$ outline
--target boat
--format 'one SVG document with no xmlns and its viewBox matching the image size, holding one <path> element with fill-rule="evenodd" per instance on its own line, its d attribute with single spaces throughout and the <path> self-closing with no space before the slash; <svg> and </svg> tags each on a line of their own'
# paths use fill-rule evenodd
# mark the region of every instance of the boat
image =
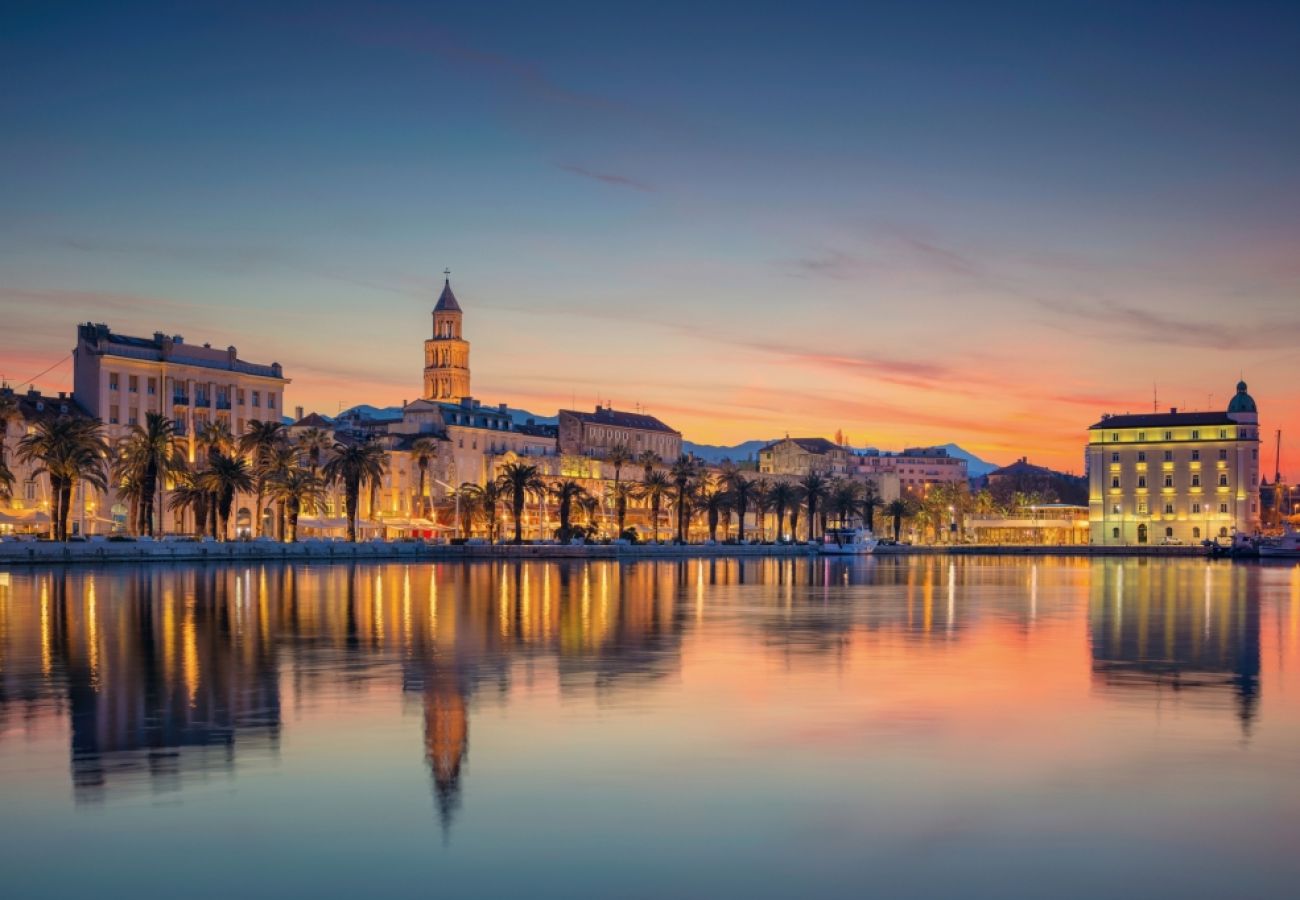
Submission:
<svg viewBox="0 0 1300 900">
<path fill-rule="evenodd" d="M 1257 551 L 1260 558 L 1287 558 L 1300 559 L 1300 532 L 1295 531 L 1288 523 L 1285 528 L 1282 536 L 1275 538 L 1267 538 L 1260 540 L 1257 546 Z"/>
<path fill-rule="evenodd" d="M 819 553 L 826 555 L 865 555 L 873 553 L 879 542 L 870 531 L 854 528 L 832 528 L 826 530 L 818 546 Z"/>
</svg>

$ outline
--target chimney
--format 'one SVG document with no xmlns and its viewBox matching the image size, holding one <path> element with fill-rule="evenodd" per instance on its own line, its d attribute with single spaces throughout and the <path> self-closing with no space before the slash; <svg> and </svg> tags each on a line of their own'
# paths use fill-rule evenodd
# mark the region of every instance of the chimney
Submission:
<svg viewBox="0 0 1300 900">
<path fill-rule="evenodd" d="M 304 418 L 304 407 L 300 405 L 295 406 L 295 422 Z"/>
</svg>

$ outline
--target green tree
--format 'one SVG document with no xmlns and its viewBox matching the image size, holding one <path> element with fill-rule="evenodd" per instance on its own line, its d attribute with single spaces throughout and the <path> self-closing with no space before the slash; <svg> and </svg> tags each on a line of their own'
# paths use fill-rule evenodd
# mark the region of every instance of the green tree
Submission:
<svg viewBox="0 0 1300 900">
<path fill-rule="evenodd" d="M 72 497 L 78 483 L 84 482 L 104 492 L 108 486 L 106 467 L 109 449 L 101 424 L 98 420 L 61 416 L 56 418 L 38 421 L 31 431 L 20 440 L 18 447 L 18 459 L 35 465 L 33 474 L 47 474 L 51 485 L 53 538 L 65 542 L 68 536 L 68 520 Z"/>
<path fill-rule="evenodd" d="M 113 465 L 113 478 L 135 501 L 135 529 L 137 533 L 153 537 L 155 533 L 155 515 L 161 520 L 161 488 L 166 477 L 175 471 L 179 461 L 176 450 L 176 436 L 175 425 L 170 419 L 156 412 L 147 412 L 144 425 L 133 425 L 119 446 Z"/>
<path fill-rule="evenodd" d="M 386 454 L 381 444 L 372 438 L 354 443 L 336 443 L 331 458 L 324 464 L 323 475 L 327 483 L 343 485 L 347 523 L 347 540 L 355 543 L 357 539 L 357 518 L 359 502 L 362 492 L 368 484 L 373 484 L 382 479 L 385 470 Z"/>
<path fill-rule="evenodd" d="M 701 504 L 705 512 L 710 542 L 717 542 L 717 529 L 723 513 L 731 508 L 732 498 L 730 493 L 724 486 L 716 485 L 705 490 L 701 497 Z"/>
<path fill-rule="evenodd" d="M 893 537 L 895 542 L 899 541 L 901 533 L 902 521 L 912 514 L 912 505 L 905 499 L 901 497 L 886 505 L 884 509 L 885 514 L 891 518 Z"/>
<path fill-rule="evenodd" d="M 573 535 L 571 527 L 572 514 L 574 505 L 588 495 L 586 489 L 576 481 L 569 479 L 565 479 L 551 486 L 549 490 L 551 495 L 557 500 L 560 525 L 558 532 L 559 541 L 567 543 Z"/>
<path fill-rule="evenodd" d="M 296 542 L 299 516 L 304 507 L 309 508 L 322 499 L 326 490 L 322 479 L 308 468 L 294 466 L 273 476 L 268 483 L 269 495 L 286 509 L 286 528 L 282 538 L 287 542 Z"/>
<path fill-rule="evenodd" d="M 782 541 L 784 533 L 784 524 L 787 511 L 797 508 L 799 500 L 795 486 L 785 481 L 777 481 L 770 487 L 769 496 L 770 507 L 776 516 L 776 542 Z"/>
<path fill-rule="evenodd" d="M 734 472 L 728 479 L 728 486 L 738 518 L 738 524 L 737 539 L 740 544 L 745 542 L 746 515 L 755 498 L 758 485 L 758 481 L 746 477 L 738 472 Z"/>
<path fill-rule="evenodd" d="M 217 523 L 216 536 L 223 541 L 229 541 L 229 522 L 235 497 L 240 492 L 249 492 L 253 487 L 253 479 L 246 459 L 219 451 L 209 457 L 208 466 L 201 475 L 202 484 L 215 499 L 214 513 Z"/>
<path fill-rule="evenodd" d="M 425 493 L 426 481 L 431 464 L 438 459 L 440 451 L 440 442 L 435 438 L 421 437 L 413 441 L 410 447 L 410 453 L 418 471 L 417 503 L 412 505 L 412 514 L 422 517 L 427 518 L 429 513 L 429 501 Z"/>
<path fill-rule="evenodd" d="M 546 486 L 541 477 L 538 466 L 519 462 L 511 462 L 504 465 L 498 477 L 499 486 L 509 498 L 514 519 L 514 542 L 518 544 L 522 543 L 522 522 L 524 509 L 529 496 L 537 496 L 546 491 Z"/>
<path fill-rule="evenodd" d="M 676 491 L 676 500 L 675 505 L 677 534 L 676 541 L 680 544 L 686 542 L 686 530 L 689 506 L 687 495 L 688 487 L 700 474 L 701 468 L 698 462 L 689 455 L 683 454 L 673 463 L 669 474 Z"/>
</svg>

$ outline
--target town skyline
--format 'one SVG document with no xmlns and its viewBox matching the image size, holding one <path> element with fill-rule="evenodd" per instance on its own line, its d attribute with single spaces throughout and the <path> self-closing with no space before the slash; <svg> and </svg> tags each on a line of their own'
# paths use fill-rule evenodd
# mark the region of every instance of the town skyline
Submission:
<svg viewBox="0 0 1300 900">
<path fill-rule="evenodd" d="M 271 16 L 251 5 L 185 13 L 129 3 L 68 18 L 33 6 L 16 15 L 4 68 L 20 88 L 0 104 L 19 139 L 0 144 L 0 183 L 8 214 L 0 224 L 0 360 L 11 384 L 55 367 L 36 387 L 69 390 L 73 325 L 100 320 L 125 333 L 179 332 L 192 341 L 232 342 L 249 358 L 279 361 L 293 379 L 287 402 L 328 413 L 357 404 L 392 405 L 419 395 L 420 345 L 446 266 L 462 295 L 476 360 L 475 396 L 539 412 L 603 402 L 662 415 L 700 444 L 843 432 L 859 447 L 954 443 L 1003 464 L 1024 455 L 1059 469 L 1081 471 L 1084 429 L 1102 414 L 1169 409 L 1218 409 L 1243 377 L 1260 404 L 1265 474 L 1273 476 L 1272 433 L 1283 430 L 1283 473 L 1297 474 L 1287 445 L 1300 437 L 1300 391 L 1291 375 L 1300 322 L 1295 311 L 1300 118 L 1272 87 L 1300 79 L 1286 40 L 1297 13 L 1282 4 L 1211 10 L 1192 5 L 1174 20 L 1156 8 L 1132 11 L 1120 29 L 1084 6 L 985 17 L 954 4 L 939 27 L 917 10 L 809 8 L 802 20 L 758 4 L 744 21 L 693 8 L 685 30 L 673 18 L 585 7 L 582 31 L 526 5 L 501 16 L 453 9 L 438 17 L 397 2 L 375 21 L 344 5 L 312 4 Z"/>
</svg>

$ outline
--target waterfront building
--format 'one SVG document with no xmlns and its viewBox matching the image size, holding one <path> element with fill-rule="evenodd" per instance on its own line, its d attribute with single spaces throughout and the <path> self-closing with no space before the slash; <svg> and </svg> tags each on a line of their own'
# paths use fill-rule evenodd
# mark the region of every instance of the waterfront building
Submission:
<svg viewBox="0 0 1300 900">
<path fill-rule="evenodd" d="M 855 468 L 855 455 L 851 449 L 820 437 L 806 438 L 785 438 L 762 447 L 758 453 L 759 474 L 798 477 L 802 477 L 812 472 L 816 472 L 829 476 L 850 474 Z"/>
<path fill-rule="evenodd" d="M 973 543 L 1012 545 L 1085 545 L 1089 543 L 1089 508 L 1084 506 L 1052 502 L 1021 507 L 1004 514 L 989 512 L 976 512 L 967 517 L 964 523 L 965 534 Z"/>
<path fill-rule="evenodd" d="M 455 401 L 471 396 L 470 384 L 469 343 L 462 336 L 462 310 L 450 286 L 448 274 L 443 290 L 432 312 L 433 328 L 432 338 L 425 341 L 424 398 L 441 401 Z"/>
<path fill-rule="evenodd" d="M 856 456 L 854 474 L 874 480 L 880 486 L 883 497 L 890 485 L 896 481 L 898 494 L 924 495 L 933 486 L 941 484 L 965 484 L 968 480 L 968 465 L 965 459 L 951 455 L 945 447 L 912 447 L 896 453 L 870 450 Z"/>
<path fill-rule="evenodd" d="M 46 395 L 34 389 L 20 393 L 7 386 L 0 386 L 0 399 L 11 411 L 0 435 L 0 456 L 14 477 L 7 497 L 0 491 L 0 534 L 38 534 L 48 532 L 52 521 L 52 496 L 48 477 L 38 472 L 40 463 L 24 462 L 18 455 L 19 443 L 25 435 L 31 432 L 39 421 L 63 416 L 88 417 L 88 413 L 73 399 L 62 392 L 56 395 Z M 69 532 L 88 534 L 103 531 L 107 520 L 100 520 L 106 508 L 105 498 L 93 488 L 80 481 L 72 499 L 68 522 Z"/>
<path fill-rule="evenodd" d="M 1197 543 L 1206 539 L 1226 539 L 1236 534 L 1253 534 L 1259 530 L 1259 431 L 1257 407 L 1242 381 L 1225 412 L 1180 412 L 1175 408 L 1166 413 L 1106 415 L 1090 427 L 1088 444 L 1090 531 L 1092 543 L 1102 545 Z"/>
<path fill-rule="evenodd" d="M 186 343 L 180 335 L 169 336 L 159 332 L 148 338 L 117 334 L 104 324 L 87 323 L 79 326 L 74 357 L 74 398 L 88 412 L 104 422 L 109 439 L 125 436 L 132 425 L 143 424 L 148 411 L 161 414 L 174 421 L 178 437 L 187 438 L 192 460 L 195 435 L 209 421 L 224 421 L 234 435 L 242 434 L 251 420 L 281 420 L 284 390 L 289 383 L 278 363 L 258 364 L 240 358 L 235 347 L 217 348 Z"/>
<path fill-rule="evenodd" d="M 682 434 L 653 416 L 638 412 L 628 412 L 597 405 L 594 412 L 559 410 L 558 443 L 561 454 L 603 459 L 613 447 L 623 445 L 636 457 L 650 450 L 667 463 L 677 459 L 682 453 Z"/>
</svg>

